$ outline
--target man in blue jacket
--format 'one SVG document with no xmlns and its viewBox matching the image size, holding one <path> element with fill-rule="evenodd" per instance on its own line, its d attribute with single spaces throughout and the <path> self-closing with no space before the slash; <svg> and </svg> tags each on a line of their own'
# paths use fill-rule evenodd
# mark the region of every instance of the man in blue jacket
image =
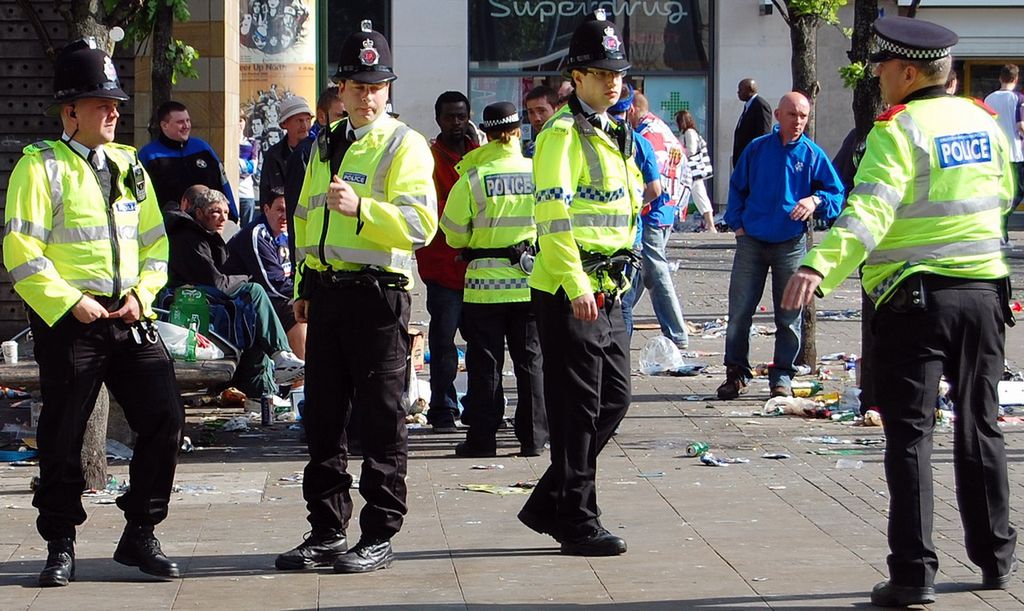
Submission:
<svg viewBox="0 0 1024 611">
<path fill-rule="evenodd" d="M 833 219 L 839 214 L 844 195 L 842 183 L 827 154 L 803 134 L 810 111 L 810 101 L 800 92 L 790 92 L 782 98 L 774 114 L 779 123 L 770 134 L 755 139 L 744 149 L 731 176 L 728 205 L 724 219 L 736 234 L 737 243 L 730 280 L 725 364 L 727 368 L 726 380 L 716 391 L 721 400 L 733 399 L 744 392 L 752 373 L 749 358 L 749 336 L 753 314 L 764 289 L 767 273 L 771 268 L 774 315 L 776 329 L 773 365 L 769 369 L 771 396 L 789 396 L 801 337 L 800 310 L 782 310 L 779 305 L 787 282 L 799 265 L 806 250 L 806 225 L 814 218 Z"/>
<path fill-rule="evenodd" d="M 190 137 L 192 126 L 188 110 L 184 104 L 172 100 L 164 103 L 157 110 L 157 118 L 161 132 L 158 138 L 144 146 L 139 152 L 139 158 L 152 179 L 158 202 L 162 209 L 175 209 L 186 189 L 197 184 L 222 192 L 226 196 L 229 208 L 229 219 L 239 221 L 238 209 L 221 160 L 207 142 L 197 137 Z"/>
</svg>

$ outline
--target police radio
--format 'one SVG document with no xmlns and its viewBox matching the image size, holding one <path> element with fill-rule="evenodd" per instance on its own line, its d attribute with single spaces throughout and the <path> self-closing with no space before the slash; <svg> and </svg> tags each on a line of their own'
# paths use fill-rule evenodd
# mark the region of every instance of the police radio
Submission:
<svg viewBox="0 0 1024 611">
<path fill-rule="evenodd" d="M 147 196 L 146 183 L 146 178 L 143 166 L 139 163 L 132 163 L 130 169 L 132 179 L 131 184 L 135 200 L 140 203 L 146 200 Z"/>
</svg>

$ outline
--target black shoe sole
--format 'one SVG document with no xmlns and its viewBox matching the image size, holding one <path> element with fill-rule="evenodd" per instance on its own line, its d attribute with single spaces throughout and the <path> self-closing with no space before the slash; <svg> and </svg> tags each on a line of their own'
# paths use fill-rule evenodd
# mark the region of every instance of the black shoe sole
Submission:
<svg viewBox="0 0 1024 611">
<path fill-rule="evenodd" d="M 52 578 L 44 579 L 41 575 L 38 581 L 39 587 L 47 588 L 48 587 L 62 587 L 66 586 L 71 582 L 75 581 L 75 576 L 73 571 L 71 575 L 68 579 L 62 579 Z"/>
<path fill-rule="evenodd" d="M 343 549 L 339 550 L 337 554 L 332 557 L 320 561 L 316 561 L 309 559 L 303 559 L 296 561 L 280 556 L 275 559 L 275 568 L 279 570 L 305 570 L 320 567 L 331 566 L 347 552 L 347 546 Z"/>
<path fill-rule="evenodd" d="M 155 571 L 143 566 L 133 558 L 129 557 L 122 553 L 115 551 L 113 558 L 116 562 L 126 566 L 138 568 L 142 572 L 149 575 L 166 579 L 180 578 L 180 570 L 176 568 L 163 572 Z"/>
<path fill-rule="evenodd" d="M 455 451 L 455 456 L 461 458 L 494 458 L 498 456 L 496 450 L 490 451 L 486 451 L 474 449 L 465 449 L 461 450 L 458 446 Z"/>
<path fill-rule="evenodd" d="M 339 574 L 351 574 L 366 573 L 390 568 L 396 557 L 392 554 L 379 562 L 369 566 L 363 567 L 357 567 L 335 564 L 333 568 L 334 573 Z"/>
<path fill-rule="evenodd" d="M 565 555 L 589 557 L 604 557 L 620 555 L 626 553 L 626 546 L 605 546 L 595 547 L 585 544 L 581 545 L 568 542 L 562 542 L 560 552 Z"/>
</svg>

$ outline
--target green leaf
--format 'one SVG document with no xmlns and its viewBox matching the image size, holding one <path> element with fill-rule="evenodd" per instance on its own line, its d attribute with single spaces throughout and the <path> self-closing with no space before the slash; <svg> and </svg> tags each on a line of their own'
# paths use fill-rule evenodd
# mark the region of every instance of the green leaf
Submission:
<svg viewBox="0 0 1024 611">
<path fill-rule="evenodd" d="M 842 79 L 845 88 L 854 89 L 860 81 L 869 76 L 865 62 L 855 62 L 838 68 L 838 72 Z"/>
</svg>

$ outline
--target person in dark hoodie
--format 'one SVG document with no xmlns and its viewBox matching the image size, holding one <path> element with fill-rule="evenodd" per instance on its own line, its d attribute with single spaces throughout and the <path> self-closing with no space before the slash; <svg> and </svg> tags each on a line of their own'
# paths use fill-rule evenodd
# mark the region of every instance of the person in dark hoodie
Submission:
<svg viewBox="0 0 1024 611">
<path fill-rule="evenodd" d="M 251 340 L 242 346 L 242 354 L 232 382 L 249 397 L 257 397 L 275 394 L 279 385 L 286 385 L 302 377 L 305 363 L 290 350 L 286 334 L 263 287 L 250 281 L 245 274 L 228 274 L 228 250 L 221 235 L 228 216 L 228 203 L 223 193 L 213 189 L 197 192 L 188 210 L 172 210 L 165 213 L 165 225 L 170 245 L 168 288 L 173 289 L 187 284 L 203 290 L 212 304 L 243 303 L 255 313 L 250 335 Z"/>
</svg>

